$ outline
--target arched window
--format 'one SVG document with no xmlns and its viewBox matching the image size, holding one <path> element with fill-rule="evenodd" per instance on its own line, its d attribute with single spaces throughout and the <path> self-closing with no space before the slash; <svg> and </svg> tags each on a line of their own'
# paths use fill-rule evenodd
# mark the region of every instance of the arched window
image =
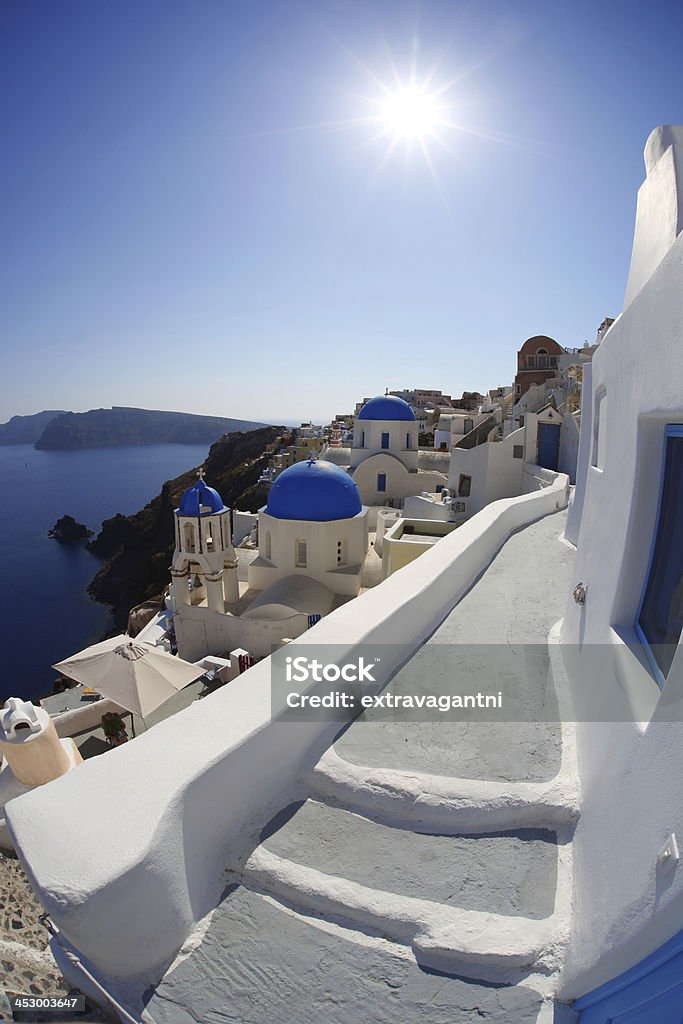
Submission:
<svg viewBox="0 0 683 1024">
<path fill-rule="evenodd" d="M 183 529 L 183 546 L 186 551 L 194 553 L 196 548 L 195 539 L 195 529 L 193 524 L 189 523 L 185 523 Z"/>
<path fill-rule="evenodd" d="M 546 349 L 542 348 L 537 351 L 538 363 L 538 367 L 542 369 L 546 369 L 548 365 L 548 353 Z"/>
</svg>

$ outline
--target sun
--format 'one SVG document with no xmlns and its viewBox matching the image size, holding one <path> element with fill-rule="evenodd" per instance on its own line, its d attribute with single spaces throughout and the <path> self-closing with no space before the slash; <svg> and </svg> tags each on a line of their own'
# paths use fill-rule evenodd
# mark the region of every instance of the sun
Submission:
<svg viewBox="0 0 683 1024">
<path fill-rule="evenodd" d="M 437 94 L 428 92 L 425 87 L 414 83 L 397 87 L 394 91 L 387 90 L 387 95 L 382 99 L 377 121 L 383 126 L 385 133 L 391 135 L 395 140 L 414 141 L 421 141 L 435 136 L 440 125 L 444 124 Z"/>
</svg>

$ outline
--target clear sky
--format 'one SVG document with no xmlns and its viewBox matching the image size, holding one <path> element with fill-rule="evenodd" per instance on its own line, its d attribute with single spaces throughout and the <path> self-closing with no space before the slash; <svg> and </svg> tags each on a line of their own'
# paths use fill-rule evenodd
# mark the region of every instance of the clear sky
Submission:
<svg viewBox="0 0 683 1024">
<path fill-rule="evenodd" d="M 683 4 L 676 2 L 433 0 L 2 0 L 0 7 L 1 229 L 0 420 L 46 408 L 83 409 L 120 404 L 262 419 L 329 418 L 384 388 L 435 387 L 454 394 L 513 382 L 516 349 L 531 334 L 546 333 L 568 347 L 592 340 L 602 318 L 620 312 L 629 261 L 636 193 L 644 175 L 642 148 L 653 126 L 683 121 L 680 43 L 683 36 Z M 399 138 L 385 106 L 412 77 L 441 124 L 420 126 L 421 140 Z"/>
</svg>

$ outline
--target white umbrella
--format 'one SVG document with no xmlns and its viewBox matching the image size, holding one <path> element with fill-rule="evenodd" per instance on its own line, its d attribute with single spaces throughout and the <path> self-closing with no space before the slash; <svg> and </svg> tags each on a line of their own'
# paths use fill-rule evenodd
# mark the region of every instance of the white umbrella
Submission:
<svg viewBox="0 0 683 1024">
<path fill-rule="evenodd" d="M 204 669 L 173 656 L 147 643 L 134 640 L 124 634 L 93 645 L 52 667 L 69 677 L 94 689 L 129 711 L 143 718 L 164 703 L 178 691 L 204 674 Z"/>
</svg>

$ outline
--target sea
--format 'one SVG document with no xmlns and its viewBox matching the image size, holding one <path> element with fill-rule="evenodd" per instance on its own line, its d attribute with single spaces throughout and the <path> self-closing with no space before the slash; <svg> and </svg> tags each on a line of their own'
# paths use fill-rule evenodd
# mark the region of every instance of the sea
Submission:
<svg viewBox="0 0 683 1024">
<path fill-rule="evenodd" d="M 36 450 L 32 445 L 0 446 L 0 702 L 10 697 L 37 698 L 50 693 L 56 674 L 50 666 L 96 641 L 115 627 L 107 608 L 87 596 L 86 587 L 103 563 L 79 544 L 65 545 L 47 537 L 48 531 L 62 515 L 68 514 L 98 533 L 102 521 L 118 513 L 130 514 L 138 511 L 160 492 L 163 482 L 205 462 L 209 446 L 166 444 L 57 451 Z"/>
</svg>

